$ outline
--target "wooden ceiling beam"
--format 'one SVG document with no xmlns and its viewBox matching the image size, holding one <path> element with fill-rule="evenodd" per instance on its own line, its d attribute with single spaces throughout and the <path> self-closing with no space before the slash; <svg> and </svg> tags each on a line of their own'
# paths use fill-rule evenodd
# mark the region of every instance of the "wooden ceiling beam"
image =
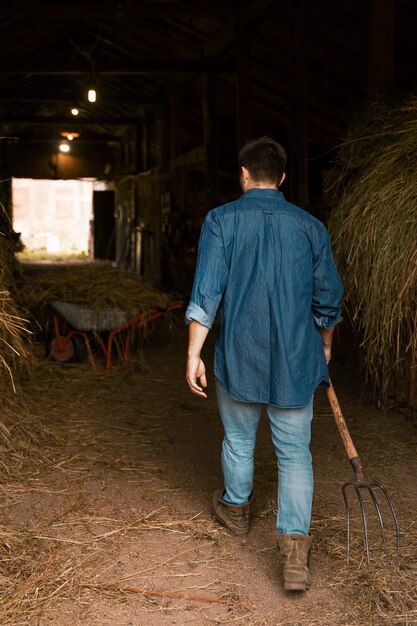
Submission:
<svg viewBox="0 0 417 626">
<path fill-rule="evenodd" d="M 151 75 L 194 74 L 207 72 L 222 73 L 232 73 L 236 70 L 234 61 L 220 62 L 213 60 L 190 61 L 186 60 L 145 60 L 134 63 L 120 61 L 116 63 L 107 62 L 106 65 L 100 65 L 100 62 L 95 63 L 94 76 L 104 76 L 108 75 L 121 76 Z M 89 75 L 91 69 L 88 63 L 81 63 L 54 62 L 38 60 L 32 63 L 8 63 L 0 66 L 0 75 L 17 75 L 50 76 Z"/>
<path fill-rule="evenodd" d="M 101 136 L 100 138 L 96 137 L 91 137 L 82 139 L 78 138 L 71 144 L 71 149 L 76 149 L 78 145 L 97 144 L 107 144 L 118 143 L 122 137 L 115 137 L 112 135 L 108 135 L 105 137 Z M 22 138 L 20 141 L 21 145 L 25 145 L 32 144 L 37 145 L 42 144 L 53 145 L 57 145 L 60 141 L 64 141 L 64 138 L 57 138 L 57 137 L 48 139 L 40 138 Z"/>
<path fill-rule="evenodd" d="M 22 0 L 18 2 L 0 1 L 0 16 L 5 17 L 39 18 L 51 20 L 66 18 L 88 19 L 98 18 L 155 19 L 205 17 L 226 18 L 236 11 L 236 5 L 224 3 L 220 4 L 175 2 L 174 3 L 162 2 L 127 3 L 119 2 L 93 2 L 79 3 L 75 6 L 73 2 L 35 2 Z"/>
<path fill-rule="evenodd" d="M 256 2 L 246 2 L 244 6 L 238 12 L 236 11 L 231 15 L 229 19 L 210 40 L 205 46 L 204 53 L 204 58 L 214 58 L 219 56 L 226 50 L 236 42 L 236 28 L 237 20 L 243 24 L 249 24 L 252 32 L 254 23 L 263 14 L 274 4 L 274 0 L 259 0 Z"/>
<path fill-rule="evenodd" d="M 323 130 L 323 120 L 319 120 L 319 126 L 315 125 L 319 118 L 312 120 L 309 112 L 308 119 L 307 137 L 310 142 L 316 143 L 326 148 L 334 147 L 340 140 L 340 132 L 338 127 L 330 126 L 325 130 Z M 288 131 L 289 127 L 289 116 L 286 112 L 280 111 L 268 102 L 264 100 L 257 99 L 254 104 L 255 111 L 265 119 L 269 120 L 270 123 L 280 124 L 283 130 Z"/>
<path fill-rule="evenodd" d="M 73 102 L 78 102 L 78 98 L 56 98 L 52 97 L 35 95 L 33 96 L 29 94 L 23 96 L 20 94 L 7 93 L 7 91 L 3 91 L 2 95 L 0 95 L 0 103 L 7 103 L 40 104 L 45 103 L 66 105 L 72 108 L 76 106 Z M 141 95 L 138 95 L 138 100 L 133 100 L 132 98 L 126 99 L 122 98 L 118 99 L 113 97 L 105 99 L 105 106 L 121 105 L 122 106 L 152 107 L 156 108 L 162 106 L 164 104 L 153 97 L 146 98 Z M 78 108 L 83 108 L 81 104 Z"/>
<path fill-rule="evenodd" d="M 286 86 L 287 76 L 284 81 L 275 83 L 273 96 L 268 89 L 257 82 L 258 74 L 256 65 L 253 72 L 254 78 L 253 90 L 254 94 L 255 126 L 259 117 L 264 118 L 281 126 L 283 130 L 289 131 L 289 109 L 288 90 Z M 308 139 L 325 147 L 333 146 L 340 142 L 346 131 L 346 127 L 337 116 L 331 117 L 320 108 L 313 105 L 311 98 L 308 105 L 307 120 L 307 133 Z M 227 84 L 223 84 L 221 91 L 223 95 L 220 106 L 223 113 L 227 114 L 231 117 L 235 115 L 235 110 L 233 96 L 234 86 L 231 80 L 227 77 Z"/>
<path fill-rule="evenodd" d="M 0 127 L 6 125 L 11 127 L 16 126 L 43 126 L 60 127 L 64 130 L 67 128 L 75 131 L 79 128 L 86 127 L 126 126 L 135 125 L 143 118 L 138 115 L 137 117 L 121 118 L 86 118 L 79 120 L 74 117 L 71 119 L 62 117 L 62 118 L 53 117 L 49 118 L 22 118 L 18 117 L 0 118 Z"/>
<path fill-rule="evenodd" d="M 24 27 L 20 24 L 9 27 L 5 32 L 2 32 L 0 38 L 2 49 L 8 51 L 8 60 L 11 61 L 15 56 L 20 55 L 28 54 L 32 55 L 34 51 L 45 44 L 49 46 L 59 39 L 67 34 L 74 21 L 72 20 L 62 20 L 59 24 L 54 26 L 52 31 L 51 25 L 45 22 L 41 24 L 37 24 L 35 29 L 33 24 L 28 24 Z"/>
</svg>

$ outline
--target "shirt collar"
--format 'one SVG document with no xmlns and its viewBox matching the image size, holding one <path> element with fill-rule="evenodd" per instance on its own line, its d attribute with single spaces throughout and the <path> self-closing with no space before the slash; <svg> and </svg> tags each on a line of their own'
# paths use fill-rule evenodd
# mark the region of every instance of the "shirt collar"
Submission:
<svg viewBox="0 0 417 626">
<path fill-rule="evenodd" d="M 283 194 L 281 191 L 273 189 L 251 188 L 243 194 L 243 197 L 251 196 L 256 197 L 274 197 L 278 199 L 283 199 Z"/>
</svg>

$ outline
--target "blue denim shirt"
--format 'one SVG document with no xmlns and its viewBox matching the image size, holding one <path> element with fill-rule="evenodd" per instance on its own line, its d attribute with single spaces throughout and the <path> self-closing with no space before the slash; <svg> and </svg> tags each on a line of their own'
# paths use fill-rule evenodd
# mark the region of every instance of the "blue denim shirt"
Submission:
<svg viewBox="0 0 417 626">
<path fill-rule="evenodd" d="M 305 211 L 286 201 L 282 193 L 273 189 L 252 188 L 236 200 L 210 211 L 206 217 L 200 236 L 197 264 L 190 303 L 186 312 L 186 322 L 196 321 L 211 329 L 218 309 L 220 316 L 220 330 L 215 349 L 215 375 L 231 397 L 240 401 L 269 404 L 279 407 L 299 407 L 307 405 L 318 386 L 328 384 L 328 372 L 319 327 L 330 328 L 340 321 L 341 303 L 343 289 L 332 255 L 328 234 L 323 224 Z"/>
</svg>

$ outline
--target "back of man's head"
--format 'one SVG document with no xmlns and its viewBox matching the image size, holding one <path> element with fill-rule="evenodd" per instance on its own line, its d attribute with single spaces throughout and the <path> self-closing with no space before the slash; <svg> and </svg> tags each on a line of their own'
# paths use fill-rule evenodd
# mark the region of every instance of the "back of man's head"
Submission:
<svg viewBox="0 0 417 626">
<path fill-rule="evenodd" d="M 278 185 L 285 170 L 287 158 L 286 153 L 282 146 L 268 136 L 265 136 L 253 139 L 244 144 L 239 153 L 239 168 L 244 167 L 248 170 L 254 182 L 268 182 Z"/>
</svg>

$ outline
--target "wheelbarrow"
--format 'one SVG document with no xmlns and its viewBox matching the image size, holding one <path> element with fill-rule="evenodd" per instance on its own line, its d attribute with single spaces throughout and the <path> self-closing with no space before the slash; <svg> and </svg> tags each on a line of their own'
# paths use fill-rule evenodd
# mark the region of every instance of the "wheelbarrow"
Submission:
<svg viewBox="0 0 417 626">
<path fill-rule="evenodd" d="M 116 309 L 104 309 L 96 311 L 85 305 L 59 301 L 54 301 L 52 305 L 53 311 L 53 327 L 54 335 L 48 347 L 50 356 L 55 360 L 62 362 L 73 359 L 80 347 L 85 347 L 91 367 L 97 370 L 96 363 L 91 349 L 90 340 L 92 336 L 96 339 L 105 357 L 106 369 L 112 369 L 112 354 L 115 341 L 121 339 L 121 346 L 122 360 L 125 365 L 128 359 L 132 333 L 137 329 L 165 314 L 182 308 L 182 304 L 177 303 L 164 308 L 158 308 L 152 309 L 129 320 L 126 312 Z M 70 329 L 66 334 L 62 334 L 60 321 L 61 317 Z"/>
</svg>

